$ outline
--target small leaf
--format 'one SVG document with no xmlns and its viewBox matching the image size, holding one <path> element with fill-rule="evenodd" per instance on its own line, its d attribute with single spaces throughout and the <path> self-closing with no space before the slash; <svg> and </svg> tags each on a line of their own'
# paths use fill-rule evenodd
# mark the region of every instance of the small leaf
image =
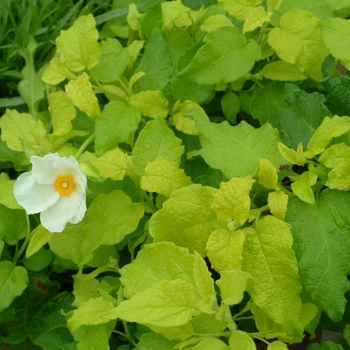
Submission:
<svg viewBox="0 0 350 350">
<path fill-rule="evenodd" d="M 298 197 L 305 202 L 312 204 L 314 204 L 315 200 L 313 190 L 311 187 L 316 184 L 318 177 L 317 173 L 313 171 L 307 171 L 303 173 L 292 183 L 291 188 L 296 196 Z"/>
<path fill-rule="evenodd" d="M 247 280 L 253 277 L 249 273 L 239 270 L 228 270 L 220 272 L 221 278 L 215 283 L 219 286 L 221 293 L 222 301 L 226 304 L 231 306 L 239 304 L 243 300 L 244 293 L 247 287 Z"/>
<path fill-rule="evenodd" d="M 170 327 L 174 327 L 186 324 L 192 317 L 195 311 L 195 307 L 197 302 L 197 296 L 194 287 L 188 282 L 181 280 L 175 280 L 171 281 L 161 281 L 154 284 L 146 290 L 136 293 L 131 299 L 124 301 L 115 308 L 109 311 L 111 319 L 117 317 L 128 322 L 134 322 L 151 326 Z"/>
<path fill-rule="evenodd" d="M 290 63 L 283 61 L 275 61 L 264 65 L 260 73 L 267 79 L 282 81 L 298 81 L 307 79 L 307 76 L 299 69 L 294 65 Z"/>
<path fill-rule="evenodd" d="M 135 105 L 140 111 L 143 115 L 148 117 L 153 118 L 159 117 L 166 118 L 168 114 L 168 101 L 165 97 L 161 91 L 155 91 L 150 90 L 146 91 L 142 91 L 138 93 L 131 96 L 128 100 L 129 103 Z"/>
<path fill-rule="evenodd" d="M 99 61 L 101 54 L 101 48 L 97 41 L 98 39 L 98 32 L 95 26 L 95 21 L 93 15 L 91 14 L 87 16 L 82 16 L 75 21 L 72 27 L 67 30 L 62 30 L 59 37 L 56 39 L 57 51 L 61 61 L 73 72 L 78 72 L 87 69 L 93 68 Z"/>
<path fill-rule="evenodd" d="M 136 131 L 141 119 L 141 113 L 136 107 L 121 101 L 115 100 L 106 104 L 100 116 L 96 121 L 96 138 L 95 143 L 97 155 L 101 155 L 105 151 L 114 148 L 119 143 L 127 141 L 134 132 Z"/>
<path fill-rule="evenodd" d="M 180 188 L 185 187 L 191 184 L 191 179 L 187 176 L 183 170 L 178 168 L 177 164 L 167 159 L 162 157 L 158 157 L 153 161 L 148 163 L 145 170 L 145 174 L 141 177 L 140 184 L 141 188 L 149 192 L 156 192 L 165 196 L 170 196 L 170 194 Z"/>
<path fill-rule="evenodd" d="M 197 135 L 197 132 L 194 120 L 190 117 L 194 114 L 200 117 L 208 118 L 206 113 L 201 106 L 196 103 L 192 101 L 187 100 L 182 103 L 180 103 L 175 113 L 172 118 L 172 121 L 176 129 L 186 134 L 193 135 Z"/>
<path fill-rule="evenodd" d="M 100 115 L 100 110 L 96 96 L 93 91 L 91 83 L 90 83 L 88 75 L 84 72 L 79 76 L 75 79 L 70 81 L 66 86 L 65 84 L 65 90 L 68 97 L 73 103 L 76 106 L 82 111 L 92 118 L 96 118 Z"/>
<path fill-rule="evenodd" d="M 258 177 L 259 183 L 268 189 L 277 189 L 277 183 L 278 177 L 276 168 L 273 166 L 269 160 L 262 158 L 264 159 L 260 159 L 260 166 L 258 174 Z"/>
<path fill-rule="evenodd" d="M 219 272 L 226 270 L 240 270 L 242 265 L 243 253 L 243 245 L 246 232 L 250 228 L 245 228 L 245 229 L 229 232 L 223 229 L 218 229 L 212 232 L 208 240 L 206 248 L 208 253 L 209 260 L 216 271 Z"/>
<path fill-rule="evenodd" d="M 311 158 L 313 156 L 322 153 L 334 137 L 338 137 L 346 133 L 350 130 L 350 117 L 345 116 L 341 117 L 335 115 L 333 118 L 325 117 L 321 124 L 316 130 L 312 136 L 308 144 L 307 149 L 307 154 L 306 156 Z"/>
<path fill-rule="evenodd" d="M 74 78 L 74 74 L 71 73 L 67 67 L 63 64 L 59 58 L 55 57 L 53 57 L 50 62 L 49 66 L 48 67 L 44 72 L 42 76 L 42 79 L 45 83 L 53 85 L 57 85 L 58 84 L 67 78 L 72 79 Z"/>
<path fill-rule="evenodd" d="M 244 21 L 248 18 L 250 14 L 254 11 L 257 6 L 257 5 L 261 4 L 262 0 L 248 0 L 244 1 L 234 0 L 219 0 L 219 1 L 223 6 L 226 11 L 232 16 L 239 20 Z"/>
<path fill-rule="evenodd" d="M 16 266 L 9 261 L 1 261 L 0 264 L 0 311 L 2 311 L 11 305 L 14 299 L 22 294 L 27 285 L 29 281 L 27 271 L 26 269 L 20 266 Z"/>
<path fill-rule="evenodd" d="M 273 342 L 268 344 L 267 350 L 288 350 L 288 348 L 286 344 L 281 342 L 282 341 L 273 341 Z"/>
<path fill-rule="evenodd" d="M 15 180 L 11 180 L 7 174 L 8 173 L 1 173 L 0 176 L 0 204 L 2 204 L 8 208 L 13 209 L 24 209 L 18 203 L 14 196 L 13 191 Z"/>
<path fill-rule="evenodd" d="M 250 336 L 245 332 L 243 331 L 237 330 L 232 333 L 232 334 L 229 340 L 230 350 L 243 350 L 241 349 L 250 350 L 256 350 L 256 347 L 254 342 Z"/>
<path fill-rule="evenodd" d="M 7 109 L 5 114 L 0 118 L 1 136 L 2 140 L 5 141 L 8 147 L 13 150 L 23 152 L 27 148 L 33 148 L 33 153 L 37 154 L 38 145 L 37 142 L 36 137 L 43 137 L 47 134 L 44 126 L 41 120 L 35 120 L 31 114 L 25 113 L 20 113 L 15 110 L 9 110 Z"/>
<path fill-rule="evenodd" d="M 163 118 L 159 117 L 155 119 L 147 122 L 146 126 L 142 129 L 135 143 L 132 155 L 132 161 L 140 176 L 144 175 L 146 165 L 160 156 L 165 158 L 178 164 L 180 164 L 180 158 L 185 148 L 181 144 L 181 140 L 176 137 L 171 129 L 167 125 Z"/>
<path fill-rule="evenodd" d="M 78 309 L 74 311 L 72 316 L 67 320 L 67 324 L 71 332 L 73 332 L 80 328 L 83 325 L 96 325 L 103 324 L 107 323 L 110 319 L 109 314 L 111 309 L 115 306 L 110 302 L 101 297 L 98 298 L 93 298 L 81 303 Z"/>
<path fill-rule="evenodd" d="M 123 49 L 123 47 L 117 39 L 108 38 L 101 43 L 102 54 L 100 59 L 96 66 L 94 66 L 91 70 L 92 73 L 97 80 L 103 83 L 110 83 L 116 81 L 120 79 L 124 71 L 129 63 L 130 55 L 127 49 Z"/>
<path fill-rule="evenodd" d="M 1 204 L 0 205 L 0 240 L 4 240 L 8 245 L 14 245 L 18 243 L 18 241 L 26 236 L 27 228 L 27 223 L 26 214 L 24 210 L 11 209 Z"/>
<path fill-rule="evenodd" d="M 214 200 L 212 206 L 213 210 L 216 212 L 219 219 L 227 222 L 232 220 L 232 219 L 240 225 L 243 225 L 249 217 L 250 203 L 250 197 L 249 195 L 252 187 L 255 181 L 251 176 L 243 178 L 234 177 L 230 181 L 221 183 L 220 188 L 214 195 Z"/>
<path fill-rule="evenodd" d="M 219 339 L 215 338 L 208 338 L 201 341 L 192 348 L 194 350 L 229 350 L 229 347 L 224 342 Z"/>
<path fill-rule="evenodd" d="M 50 112 L 54 135 L 60 136 L 67 135 L 72 129 L 72 125 L 71 121 L 76 117 L 76 111 L 73 102 L 68 98 L 67 94 L 63 91 L 56 91 L 58 92 L 53 92 L 49 94 L 49 106 L 48 108 Z"/>
<path fill-rule="evenodd" d="M 273 192 L 270 192 L 268 196 L 268 205 L 271 212 L 275 217 L 279 219 L 284 220 L 287 211 L 288 199 L 288 195 L 281 191 L 277 191 Z"/>
<path fill-rule="evenodd" d="M 107 151 L 103 153 L 98 157 L 93 153 L 87 151 L 83 153 L 83 154 L 79 160 L 79 162 L 82 162 L 88 166 L 91 164 L 93 168 L 97 170 L 100 176 L 105 179 L 110 178 L 115 181 L 121 180 L 125 177 L 127 170 L 127 156 L 124 152 L 117 148 Z"/>
<path fill-rule="evenodd" d="M 309 162 L 308 161 L 304 155 L 303 146 L 301 142 L 298 144 L 297 151 L 294 150 L 289 148 L 282 143 L 278 141 L 278 149 L 280 153 L 283 157 L 284 159 L 293 164 L 301 165 L 302 167 L 305 163 Z"/>
<path fill-rule="evenodd" d="M 253 9 L 249 14 L 243 26 L 243 31 L 244 35 L 247 32 L 252 31 L 259 27 L 261 27 L 264 23 L 269 21 L 270 17 L 266 12 L 264 8 L 260 6 L 258 6 Z"/>
<path fill-rule="evenodd" d="M 26 251 L 26 258 L 28 258 L 37 252 L 47 243 L 48 243 L 53 234 L 42 226 L 40 225 L 37 231 L 36 230 L 30 241 Z"/>
</svg>

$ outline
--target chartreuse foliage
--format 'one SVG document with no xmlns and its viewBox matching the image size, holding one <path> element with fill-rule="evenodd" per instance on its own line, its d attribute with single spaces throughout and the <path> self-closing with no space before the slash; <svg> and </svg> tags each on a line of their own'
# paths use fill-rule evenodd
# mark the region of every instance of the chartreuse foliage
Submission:
<svg viewBox="0 0 350 350">
<path fill-rule="evenodd" d="M 93 15 L 81 15 L 73 26 L 56 37 L 56 55 L 39 74 L 33 68 L 36 44 L 33 40 L 29 43 L 23 79 L 18 88 L 28 107 L 26 112 L 9 109 L 1 118 L 0 162 L 13 170 L 0 173 L 0 342 L 31 348 L 56 349 L 132 349 L 255 350 L 257 342 L 265 342 L 269 350 L 285 350 L 289 344 L 302 342 L 306 331 L 313 336 L 318 325 L 345 334 L 341 345 L 329 342 L 312 345 L 310 349 L 348 349 L 350 342 L 349 294 L 350 252 L 350 110 L 348 97 L 350 60 L 349 1 L 322 0 L 304 1 L 286 0 L 150 1 L 131 3 L 123 17 L 109 21 L 98 32 Z M 80 223 L 67 225 L 62 233 L 52 233 L 41 227 L 38 215 L 28 217 L 12 194 L 17 172 L 29 170 L 30 155 L 42 156 L 50 152 L 76 157 L 88 178 L 87 213 Z"/>
</svg>

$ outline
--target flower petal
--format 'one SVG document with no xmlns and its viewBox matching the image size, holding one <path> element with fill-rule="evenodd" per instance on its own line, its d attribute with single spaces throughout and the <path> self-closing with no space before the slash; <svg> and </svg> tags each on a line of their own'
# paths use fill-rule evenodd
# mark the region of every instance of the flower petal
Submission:
<svg viewBox="0 0 350 350">
<path fill-rule="evenodd" d="M 86 201 L 85 194 L 84 195 L 81 202 L 77 212 L 75 216 L 70 219 L 69 222 L 73 224 L 79 223 L 83 218 L 85 214 L 87 209 L 86 205 Z"/>
<path fill-rule="evenodd" d="M 32 174 L 34 178 L 38 183 L 43 184 L 53 184 L 59 173 L 57 169 L 54 168 L 54 164 L 60 156 L 53 154 L 48 154 L 43 157 L 32 156 L 30 160 L 33 165 L 32 170 Z"/>
<path fill-rule="evenodd" d="M 74 180 L 76 181 L 83 176 L 84 178 L 85 176 L 80 169 L 79 163 L 77 161 L 73 156 L 71 156 L 68 158 L 59 157 L 55 162 L 53 166 L 56 168 L 59 173 L 64 175 L 67 174 L 72 174 L 75 179 Z"/>
<path fill-rule="evenodd" d="M 15 183 L 13 192 L 16 199 L 21 206 L 26 210 L 27 214 L 32 214 L 40 212 L 53 205 L 57 202 L 60 196 L 54 189 L 52 185 L 45 185 L 37 183 L 31 172 L 27 172 L 20 175 Z"/>
<path fill-rule="evenodd" d="M 62 232 L 69 221 L 76 216 L 80 208 L 82 199 L 74 190 L 70 196 L 64 196 L 60 197 L 58 201 L 52 206 L 46 209 L 41 213 L 40 217 L 42 225 L 48 230 L 52 232 Z"/>
</svg>

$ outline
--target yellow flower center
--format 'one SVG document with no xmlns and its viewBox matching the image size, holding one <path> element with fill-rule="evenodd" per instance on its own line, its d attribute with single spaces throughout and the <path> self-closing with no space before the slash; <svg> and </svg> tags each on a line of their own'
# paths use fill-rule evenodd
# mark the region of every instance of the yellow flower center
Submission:
<svg viewBox="0 0 350 350">
<path fill-rule="evenodd" d="M 54 188 L 61 196 L 65 196 L 70 195 L 73 191 L 75 187 L 75 183 L 73 177 L 70 175 L 59 175 L 56 179 L 54 184 Z"/>
</svg>

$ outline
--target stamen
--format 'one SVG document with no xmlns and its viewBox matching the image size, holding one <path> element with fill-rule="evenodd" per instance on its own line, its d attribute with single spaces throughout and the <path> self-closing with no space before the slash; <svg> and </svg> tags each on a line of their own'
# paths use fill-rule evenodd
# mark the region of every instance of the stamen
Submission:
<svg viewBox="0 0 350 350">
<path fill-rule="evenodd" d="M 54 188 L 61 196 L 65 196 L 70 195 L 73 191 L 75 187 L 75 183 L 73 177 L 70 175 L 59 175 L 56 179 L 54 184 Z"/>
</svg>

